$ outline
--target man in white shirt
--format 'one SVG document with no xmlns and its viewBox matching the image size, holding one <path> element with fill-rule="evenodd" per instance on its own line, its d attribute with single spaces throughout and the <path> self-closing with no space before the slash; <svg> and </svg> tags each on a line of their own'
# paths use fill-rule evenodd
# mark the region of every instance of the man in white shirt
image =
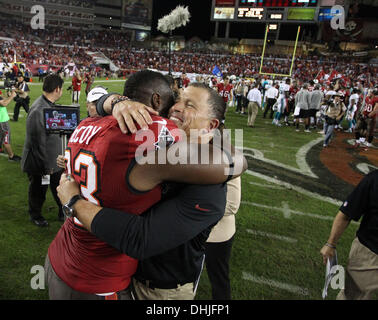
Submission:
<svg viewBox="0 0 378 320">
<path fill-rule="evenodd" d="M 247 98 L 249 102 L 248 107 L 248 121 L 247 125 L 250 127 L 254 127 L 255 120 L 258 113 L 258 108 L 261 107 L 262 97 L 261 93 L 257 88 L 258 84 L 256 82 L 252 84 L 252 88 L 249 92 L 247 96 Z"/>
<path fill-rule="evenodd" d="M 272 120 L 274 111 L 273 110 L 273 105 L 276 103 L 278 95 L 278 89 L 279 85 L 277 83 L 273 86 L 269 87 L 269 88 L 266 92 L 265 96 L 267 103 L 267 105 L 264 111 L 263 119 L 264 118 L 266 118 L 266 114 L 267 114 L 269 110 L 271 110 L 270 115 L 270 120 L 271 118 Z"/>
</svg>

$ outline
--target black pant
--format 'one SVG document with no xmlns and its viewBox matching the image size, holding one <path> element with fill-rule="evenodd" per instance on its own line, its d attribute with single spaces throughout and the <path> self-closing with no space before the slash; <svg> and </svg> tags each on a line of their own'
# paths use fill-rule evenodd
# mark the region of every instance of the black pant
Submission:
<svg viewBox="0 0 378 320">
<path fill-rule="evenodd" d="M 274 103 L 275 105 L 276 99 L 268 98 L 267 99 L 267 107 L 266 105 L 263 117 L 265 118 L 267 113 L 268 113 L 269 110 L 271 110 L 270 117 L 272 120 L 273 116 L 273 112 L 274 114 L 273 107 Z"/>
<path fill-rule="evenodd" d="M 237 103 L 236 110 L 237 112 L 242 110 L 242 102 L 243 102 L 242 100 L 243 96 L 238 94 L 237 96 L 236 94 L 236 99 Z"/>
<path fill-rule="evenodd" d="M 230 240 L 224 242 L 216 243 L 206 243 L 205 260 L 207 273 L 212 287 L 212 300 L 231 300 L 231 290 L 229 276 L 229 263 L 231 252 L 233 240 L 233 236 Z"/>
<path fill-rule="evenodd" d="M 19 113 L 21 107 L 23 107 L 27 114 L 29 111 L 29 105 L 30 99 L 29 97 L 25 99 L 21 98 L 17 99 L 14 109 L 13 119 L 14 121 L 18 121 Z"/>
<path fill-rule="evenodd" d="M 28 200 L 29 209 L 29 213 L 32 219 L 37 219 L 41 217 L 42 207 L 44 202 L 45 202 L 48 185 L 42 185 L 42 175 L 32 175 L 28 174 L 29 181 Z M 61 175 L 63 170 L 50 175 L 50 189 L 54 198 L 54 199 L 58 206 L 58 217 L 63 217 L 62 205 L 58 197 L 56 188 L 58 187 Z"/>
</svg>

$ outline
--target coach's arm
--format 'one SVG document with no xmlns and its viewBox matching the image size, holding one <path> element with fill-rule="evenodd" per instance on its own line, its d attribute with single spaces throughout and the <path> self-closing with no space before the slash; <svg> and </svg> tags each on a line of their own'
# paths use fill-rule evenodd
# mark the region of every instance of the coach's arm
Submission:
<svg viewBox="0 0 378 320">
<path fill-rule="evenodd" d="M 225 211 L 226 197 L 224 185 L 188 185 L 178 191 L 176 197 L 160 202 L 141 215 L 137 215 L 112 209 L 100 207 L 83 199 L 76 202 L 74 206 L 75 215 L 87 230 L 103 241 L 120 251 L 134 258 L 142 260 L 174 248 L 192 239 L 200 233 L 217 223 L 222 217 Z M 69 181 L 64 173 L 60 185 L 57 189 L 61 202 L 66 203 L 74 195 L 79 194 L 79 185 L 73 180 Z"/>
<path fill-rule="evenodd" d="M 248 168 L 248 164 L 242 152 L 237 150 L 231 145 L 222 149 L 218 146 L 210 143 L 205 145 L 182 142 L 178 142 L 168 148 L 155 151 L 150 153 L 151 164 L 147 163 L 148 153 L 142 164 L 137 158 L 132 164 L 132 168 L 126 178 L 129 185 L 138 191 L 148 191 L 165 181 L 172 181 L 189 184 L 201 184 L 199 185 L 224 183 L 241 175 Z M 163 152 L 163 157 L 166 161 L 162 164 L 159 163 L 159 158 Z M 178 160 L 176 156 L 177 153 L 185 155 Z M 173 163 L 172 160 L 175 161 L 179 160 L 181 162 Z M 197 162 L 190 161 L 195 158 Z M 202 150 L 206 147 L 206 151 Z"/>
</svg>

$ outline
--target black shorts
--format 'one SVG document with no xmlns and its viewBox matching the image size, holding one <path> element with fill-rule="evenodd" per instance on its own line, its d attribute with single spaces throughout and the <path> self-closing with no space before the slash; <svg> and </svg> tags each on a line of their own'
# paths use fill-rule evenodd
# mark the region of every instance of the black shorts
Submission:
<svg viewBox="0 0 378 320">
<path fill-rule="evenodd" d="M 308 110 L 300 109 L 299 118 L 303 119 L 306 118 L 310 117 L 310 110 Z"/>
<path fill-rule="evenodd" d="M 312 117 L 316 117 L 316 114 L 318 110 L 316 109 L 309 109 L 308 112 L 309 110 L 309 115 L 307 116 Z"/>
</svg>

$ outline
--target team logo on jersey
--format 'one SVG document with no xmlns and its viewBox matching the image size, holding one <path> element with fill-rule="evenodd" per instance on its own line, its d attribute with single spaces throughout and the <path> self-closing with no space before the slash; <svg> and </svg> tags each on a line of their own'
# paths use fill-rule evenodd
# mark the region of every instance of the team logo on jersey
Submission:
<svg viewBox="0 0 378 320">
<path fill-rule="evenodd" d="M 159 121 L 153 121 L 155 122 L 162 123 L 163 125 L 159 133 L 157 141 L 154 143 L 155 149 L 155 150 L 159 150 L 160 148 L 164 148 L 169 146 L 173 144 L 175 141 L 174 137 L 172 135 L 168 129 L 165 125 L 168 122 L 164 121 L 164 123 L 163 123 Z"/>
</svg>

